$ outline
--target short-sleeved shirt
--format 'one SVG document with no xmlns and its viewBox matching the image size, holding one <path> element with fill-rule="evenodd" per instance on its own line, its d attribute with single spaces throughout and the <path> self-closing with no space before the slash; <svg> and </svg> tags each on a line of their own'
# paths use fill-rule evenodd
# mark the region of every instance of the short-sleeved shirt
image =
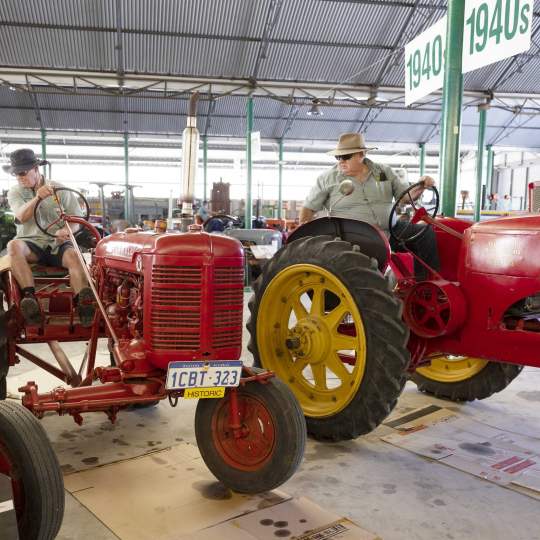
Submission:
<svg viewBox="0 0 540 540">
<path fill-rule="evenodd" d="M 43 249 L 50 247 L 53 253 L 58 247 L 54 237 L 49 236 L 42 232 L 37 226 L 33 217 L 23 223 L 17 223 L 17 231 L 16 238 L 22 240 L 31 242 Z M 31 188 L 26 188 L 18 184 L 10 188 L 7 196 L 9 205 L 15 214 L 25 203 L 31 200 L 36 196 L 35 190 Z M 40 224 L 45 227 L 57 219 L 59 215 L 59 208 L 53 197 L 48 197 L 40 203 L 38 210 L 40 218 Z M 65 212 L 71 215 L 83 216 L 83 212 L 74 194 L 68 191 L 60 191 L 58 195 Z M 61 222 L 50 229 L 50 233 L 54 235 L 65 223 Z M 55 187 L 65 187 L 56 182 L 49 182 Z"/>
<path fill-rule="evenodd" d="M 197 215 L 202 219 L 203 223 L 207 221 L 210 217 L 210 213 L 209 212 L 205 206 L 201 205 L 197 211 Z"/>
<path fill-rule="evenodd" d="M 365 182 L 361 182 L 355 178 L 342 174 L 339 170 L 337 164 L 317 178 L 316 185 L 310 190 L 303 206 L 316 212 L 329 208 L 331 216 L 361 220 L 378 226 L 387 233 L 389 216 L 394 200 L 405 190 L 409 187 L 408 182 L 399 178 L 390 167 L 365 159 L 365 163 L 371 172 Z M 340 183 L 346 179 L 351 180 L 356 188 L 350 195 L 344 196 L 339 190 Z"/>
</svg>

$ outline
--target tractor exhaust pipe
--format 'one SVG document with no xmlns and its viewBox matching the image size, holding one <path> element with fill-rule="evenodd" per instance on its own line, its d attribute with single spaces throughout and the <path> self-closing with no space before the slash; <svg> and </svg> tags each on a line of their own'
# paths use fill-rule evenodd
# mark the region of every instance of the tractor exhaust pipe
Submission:
<svg viewBox="0 0 540 540">
<path fill-rule="evenodd" d="M 187 125 L 183 132 L 183 188 L 181 200 L 182 205 L 181 210 L 181 229 L 184 233 L 188 230 L 188 226 L 192 224 L 194 220 L 193 215 L 194 190 L 198 161 L 199 132 L 196 126 L 197 118 L 197 107 L 199 96 L 198 91 L 191 95 L 189 106 L 189 111 L 187 119 Z"/>
</svg>

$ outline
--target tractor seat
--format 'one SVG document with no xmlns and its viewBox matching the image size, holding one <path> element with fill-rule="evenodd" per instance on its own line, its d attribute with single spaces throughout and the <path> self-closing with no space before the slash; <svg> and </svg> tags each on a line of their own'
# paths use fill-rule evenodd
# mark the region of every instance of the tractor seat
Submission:
<svg viewBox="0 0 540 540">
<path fill-rule="evenodd" d="M 48 278 L 60 278 L 68 276 L 68 269 L 61 267 L 55 267 L 36 264 L 35 265 L 31 265 L 33 277 Z"/>
</svg>

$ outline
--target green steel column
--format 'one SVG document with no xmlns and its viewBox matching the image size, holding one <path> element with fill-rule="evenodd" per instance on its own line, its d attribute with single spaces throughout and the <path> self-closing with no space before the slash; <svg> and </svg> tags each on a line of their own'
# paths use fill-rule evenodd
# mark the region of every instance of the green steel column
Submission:
<svg viewBox="0 0 540 540">
<path fill-rule="evenodd" d="M 247 118 L 246 141 L 246 159 L 247 181 L 247 188 L 245 210 L 245 229 L 251 229 L 252 225 L 252 153 L 251 136 L 253 128 L 253 99 L 251 95 L 247 102 Z"/>
<path fill-rule="evenodd" d="M 46 136 L 46 130 L 42 128 L 41 131 L 41 159 L 46 160 L 47 151 Z M 47 166 L 45 166 L 43 170 L 44 172 L 44 177 L 47 178 Z"/>
<path fill-rule="evenodd" d="M 475 198 L 474 221 L 476 222 L 480 221 L 480 217 L 482 205 L 483 162 L 484 156 L 484 144 L 486 125 L 486 109 L 482 107 L 478 108 L 479 113 L 478 146 L 476 160 L 476 193 Z"/>
<path fill-rule="evenodd" d="M 420 176 L 423 176 L 425 173 L 425 143 L 419 143 L 419 153 L 420 163 L 419 165 L 420 169 Z"/>
<path fill-rule="evenodd" d="M 124 207 L 124 216 L 127 221 L 131 223 L 131 218 L 129 210 L 129 200 L 130 196 L 129 189 L 129 171 L 128 148 L 128 134 L 126 131 L 124 134 L 124 157 L 125 179 L 125 184 Z"/>
<path fill-rule="evenodd" d="M 441 166 L 442 210 L 445 216 L 455 217 L 457 182 L 459 171 L 459 155 L 463 78 L 461 73 L 464 18 L 464 8 L 465 0 L 449 0 L 447 15 L 447 29 L 444 82 L 443 89 L 443 129 L 441 141 Z"/>
<path fill-rule="evenodd" d="M 486 145 L 487 155 L 486 178 L 486 194 L 489 196 L 492 192 L 492 188 L 493 166 L 493 159 L 494 155 L 492 145 Z"/>
<path fill-rule="evenodd" d="M 279 174 L 278 197 L 278 207 L 277 218 L 282 220 L 282 208 L 283 204 L 282 195 L 283 168 L 283 139 L 280 139 L 279 142 L 278 167 Z"/>
<path fill-rule="evenodd" d="M 207 176 L 208 156 L 208 145 L 207 136 L 203 136 L 203 204 L 207 199 Z"/>
</svg>

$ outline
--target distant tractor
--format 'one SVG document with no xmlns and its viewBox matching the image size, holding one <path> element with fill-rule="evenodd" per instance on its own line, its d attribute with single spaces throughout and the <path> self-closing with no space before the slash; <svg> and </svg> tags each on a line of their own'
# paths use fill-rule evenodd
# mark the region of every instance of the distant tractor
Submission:
<svg viewBox="0 0 540 540">
<path fill-rule="evenodd" d="M 51 223 L 40 222 L 39 202 L 33 215 L 41 231 L 52 236 L 54 226 L 75 223 L 90 231 L 96 244 L 87 276 L 99 307 L 90 329 L 81 324 L 74 308 L 73 293 L 63 269 L 46 269 L 36 279 L 36 293 L 43 315 L 43 322 L 32 327 L 25 323 L 20 310 L 21 291 L 11 272 L 9 257 L 0 262 L 1 295 L 0 311 L 0 398 L 6 398 L 6 380 L 10 367 L 24 359 L 42 368 L 71 387 L 40 393 L 37 382 L 31 381 L 21 388 L 23 404 L 39 418 L 49 411 L 71 416 L 80 425 L 85 413 L 102 411 L 113 423 L 120 411 L 130 406 L 150 406 L 165 398 L 174 407 L 182 397 L 199 398 L 195 416 L 195 434 L 202 457 L 213 474 L 231 489 L 244 493 L 264 492 L 281 485 L 295 472 L 303 456 L 306 434 L 304 415 L 292 392 L 271 372 L 245 366 L 240 362 L 243 312 L 244 256 L 241 244 L 235 239 L 207 234 L 195 226 L 189 233 L 164 234 L 130 228 L 103 238 L 88 220 L 90 210 L 83 196 L 76 192 L 86 213 L 84 217 L 66 215 L 57 194 L 69 188 L 55 188 L 55 198 L 58 205 L 58 219 Z M 88 343 L 82 364 L 76 370 L 58 342 L 83 341 Z M 95 366 L 98 338 L 108 338 L 111 366 Z M 47 343 L 56 365 L 36 355 L 24 346 L 38 343 Z M 77 251 L 84 268 L 86 264 L 81 253 Z"/>
<path fill-rule="evenodd" d="M 290 236 L 288 242 L 265 267 L 254 287 L 254 295 L 250 303 L 250 347 L 257 365 L 273 371 L 292 389 L 302 406 L 310 435 L 323 440 L 351 439 L 375 429 L 392 410 L 409 376 L 423 392 L 455 401 L 483 399 L 505 388 L 522 370 L 523 365 L 540 367 L 540 215 L 508 217 L 475 224 L 467 221 L 437 216 L 439 197 L 435 188 L 426 189 L 420 201 L 414 201 L 410 195 L 416 184 L 402 194 L 390 213 L 390 233 L 402 246 L 404 253 L 391 253 L 387 237 L 376 227 L 354 220 L 324 217 L 303 225 Z M 404 243 L 412 238 L 411 228 L 404 228 L 398 236 L 397 219 L 421 224 L 435 229 L 441 264 L 439 273 L 430 268 L 430 280 L 416 281 L 412 268 L 413 253 L 407 253 Z"/>
</svg>

